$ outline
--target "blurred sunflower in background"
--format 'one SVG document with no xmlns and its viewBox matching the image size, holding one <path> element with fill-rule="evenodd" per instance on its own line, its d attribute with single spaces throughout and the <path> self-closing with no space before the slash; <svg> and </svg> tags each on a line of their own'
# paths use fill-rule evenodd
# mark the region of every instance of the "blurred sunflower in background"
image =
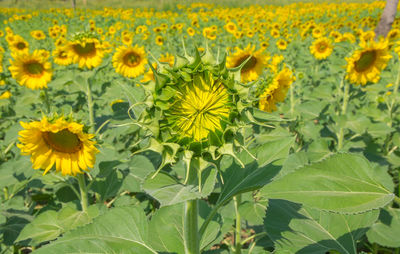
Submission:
<svg viewBox="0 0 400 254">
<path fill-rule="evenodd" d="M 71 64 L 72 63 L 72 59 L 68 56 L 68 48 L 64 46 L 59 46 L 52 52 L 54 64 L 55 63 L 62 66 L 66 66 Z"/>
<path fill-rule="evenodd" d="M 91 139 L 95 136 L 92 134 L 86 134 L 83 130 L 85 126 L 70 119 L 66 119 L 63 117 L 55 117 L 51 119 L 44 117 L 39 121 L 35 121 L 27 123 L 19 122 L 23 128 L 18 134 L 20 143 L 17 145 L 23 155 L 30 155 L 33 169 L 44 169 L 43 176 L 55 165 L 56 171 L 61 171 L 62 175 L 71 175 L 75 176 L 78 173 L 84 173 L 80 170 L 88 170 L 88 168 L 93 168 L 95 161 L 95 154 L 99 151 L 95 146 L 96 142 Z"/>
<path fill-rule="evenodd" d="M 360 45 L 361 49 L 357 50 L 353 53 L 351 57 L 346 57 L 347 64 L 346 71 L 347 73 L 346 78 L 352 83 L 357 85 L 361 84 L 364 85 L 368 82 L 372 82 L 375 83 L 379 81 L 380 77 L 380 72 L 386 67 L 389 60 L 392 57 L 388 49 L 388 40 L 382 40 L 377 42 L 373 41 L 361 41 Z"/>
<path fill-rule="evenodd" d="M 285 67 L 273 78 L 270 84 L 266 87 L 264 91 L 259 97 L 259 109 L 264 111 L 271 112 L 277 110 L 276 103 L 284 101 L 288 90 L 295 79 L 293 72 L 289 68 Z"/>
<path fill-rule="evenodd" d="M 116 72 L 126 77 L 134 78 L 144 73 L 145 69 L 145 65 L 146 65 L 148 61 L 143 47 L 138 47 L 140 46 L 136 45 L 131 47 L 122 46 L 118 47 L 112 58 L 113 66 Z"/>
<path fill-rule="evenodd" d="M 235 47 L 236 52 L 232 55 L 227 57 L 227 68 L 234 68 L 239 66 L 246 60 L 250 57 L 250 58 L 241 69 L 241 82 L 248 82 L 256 80 L 261 74 L 263 70 L 268 64 L 269 57 L 263 54 L 263 48 L 255 52 L 255 45 L 251 46 L 250 43 L 246 48 L 242 49 Z"/>
<path fill-rule="evenodd" d="M 330 56 L 333 51 L 333 47 L 329 38 L 323 37 L 321 37 L 314 41 L 310 47 L 310 51 L 316 59 L 320 60 L 325 59 L 329 56 Z"/>
<path fill-rule="evenodd" d="M 25 53 L 29 51 L 29 43 L 25 41 L 26 40 L 22 37 L 18 35 L 13 35 L 15 34 L 6 36 L 6 39 L 8 43 L 9 49 L 10 49 L 12 53 Z"/>
<path fill-rule="evenodd" d="M 39 30 L 33 30 L 35 31 L 31 31 L 30 33 L 33 38 L 37 40 L 42 40 L 46 38 L 46 36 L 43 31 Z"/>
<path fill-rule="evenodd" d="M 51 63 L 48 60 L 49 53 L 45 55 L 44 50 L 35 50 L 32 54 L 24 52 L 26 53 L 13 54 L 14 60 L 10 60 L 11 65 L 9 68 L 13 78 L 20 84 L 34 90 L 36 89 L 47 88 L 47 84 L 51 81 L 52 75 Z"/>
<path fill-rule="evenodd" d="M 68 48 L 68 57 L 71 58 L 73 63 L 78 63 L 79 68 L 87 67 L 89 69 L 99 66 L 102 62 L 105 53 L 101 44 L 99 40 L 92 35 L 87 33 L 82 34 L 78 34 L 75 36 L 73 41 L 68 42 L 67 46 Z"/>
</svg>

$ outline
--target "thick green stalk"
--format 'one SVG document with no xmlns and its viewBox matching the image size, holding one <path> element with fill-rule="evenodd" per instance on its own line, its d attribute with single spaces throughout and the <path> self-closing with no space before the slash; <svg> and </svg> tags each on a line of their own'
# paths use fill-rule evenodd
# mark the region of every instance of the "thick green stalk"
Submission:
<svg viewBox="0 0 400 254">
<path fill-rule="evenodd" d="M 295 103 L 294 100 L 294 83 L 290 85 L 290 113 L 293 118 L 294 110 Z"/>
<path fill-rule="evenodd" d="M 393 94 L 393 98 L 390 103 L 389 110 L 389 115 L 390 119 L 389 126 L 392 127 L 393 115 L 393 110 L 396 106 L 397 102 L 397 94 L 399 89 L 400 79 L 400 60 L 399 58 L 399 63 L 398 68 L 396 80 L 394 85 Z"/>
<path fill-rule="evenodd" d="M 235 253 L 237 254 L 241 254 L 242 243 L 241 242 L 241 217 L 239 211 L 239 207 L 241 203 L 241 194 L 239 194 L 234 197 L 233 196 L 235 211 L 236 216 L 235 229 Z"/>
<path fill-rule="evenodd" d="M 198 200 L 190 200 L 185 203 L 184 226 L 185 251 L 186 254 L 199 254 L 200 252 L 199 243 L 198 220 Z"/>
<path fill-rule="evenodd" d="M 43 90 L 44 94 L 44 101 L 46 108 L 47 114 L 50 114 L 50 102 L 48 92 L 48 88 L 44 88 Z"/>
<path fill-rule="evenodd" d="M 395 196 L 393 201 L 399 205 L 400 207 L 400 198 L 396 196 Z"/>
<path fill-rule="evenodd" d="M 350 87 L 349 86 L 349 82 L 344 82 L 344 87 L 343 102 L 340 115 L 344 115 L 346 114 L 349 98 L 349 91 Z M 344 128 L 342 127 L 340 127 L 338 135 L 338 145 L 337 149 L 340 150 L 342 149 L 343 145 L 344 132 Z"/>
<path fill-rule="evenodd" d="M 87 99 L 89 114 L 89 118 L 90 128 L 93 134 L 95 131 L 94 114 L 93 108 L 94 104 L 93 103 L 91 89 L 91 85 L 89 80 L 87 80 L 87 91 L 86 96 L 87 94 Z"/>
<path fill-rule="evenodd" d="M 76 176 L 78 181 L 80 193 L 81 203 L 82 210 L 83 212 L 87 212 L 88 206 L 88 200 L 87 189 L 85 181 L 85 177 L 84 174 L 77 174 L 77 176 Z"/>
</svg>

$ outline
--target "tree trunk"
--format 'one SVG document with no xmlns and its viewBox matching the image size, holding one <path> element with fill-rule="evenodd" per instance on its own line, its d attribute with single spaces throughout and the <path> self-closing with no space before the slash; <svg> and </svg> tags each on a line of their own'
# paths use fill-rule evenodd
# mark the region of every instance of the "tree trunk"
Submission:
<svg viewBox="0 0 400 254">
<path fill-rule="evenodd" d="M 385 7 L 381 16 L 379 23 L 376 28 L 375 31 L 376 36 L 375 39 L 377 39 L 381 36 L 386 37 L 390 30 L 395 18 L 398 4 L 399 0 L 387 0 L 386 3 Z"/>
<path fill-rule="evenodd" d="M 75 11 L 76 8 L 76 0 L 71 0 L 72 2 L 72 6 Z"/>
<path fill-rule="evenodd" d="M 84 9 L 85 8 L 87 7 L 87 0 L 83 0 Z"/>
</svg>

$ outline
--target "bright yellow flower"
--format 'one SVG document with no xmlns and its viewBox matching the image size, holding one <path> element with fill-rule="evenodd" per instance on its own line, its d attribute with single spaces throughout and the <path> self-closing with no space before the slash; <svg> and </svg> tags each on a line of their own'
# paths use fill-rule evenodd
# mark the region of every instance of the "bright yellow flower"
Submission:
<svg viewBox="0 0 400 254">
<path fill-rule="evenodd" d="M 346 58 L 347 62 L 347 67 L 346 69 L 347 73 L 346 78 L 352 83 L 357 85 L 361 84 L 364 85 L 368 82 L 372 82 L 375 83 L 379 81 L 380 77 L 380 73 L 387 65 L 388 60 L 392 57 L 388 50 L 388 43 L 386 40 L 378 42 L 372 41 L 362 41 L 360 45 L 361 49 L 355 51 L 351 57 Z"/>
<path fill-rule="evenodd" d="M 331 43 L 330 39 L 329 39 L 325 37 L 321 37 L 314 41 L 310 47 L 310 51 L 314 56 L 316 59 L 320 60 L 325 59 L 329 56 L 330 56 L 333 50 L 333 47 Z"/>
<path fill-rule="evenodd" d="M 4 92 L 0 95 L 0 99 L 7 99 L 11 97 L 12 95 L 10 91 L 6 91 Z"/>
<path fill-rule="evenodd" d="M 268 64 L 269 57 L 263 54 L 263 48 L 255 52 L 255 46 L 251 46 L 250 43 L 245 49 L 241 49 L 237 47 L 235 48 L 236 52 L 231 56 L 227 56 L 227 67 L 232 68 L 240 66 L 246 59 L 250 58 L 242 68 L 241 71 L 241 78 L 242 82 L 247 82 L 256 80 L 261 74 L 263 70 Z"/>
<path fill-rule="evenodd" d="M 60 46 L 56 48 L 52 53 L 54 62 L 55 63 L 62 66 L 66 66 L 71 64 L 72 63 L 72 59 L 68 56 L 68 51 L 67 47 Z"/>
<path fill-rule="evenodd" d="M 227 120 L 231 108 L 229 94 L 223 83 L 213 79 L 211 74 L 204 77 L 200 74 L 193 77 L 193 81 L 188 83 L 176 94 L 176 98 L 174 103 L 165 114 L 168 119 L 168 121 L 174 123 L 173 128 L 184 137 L 190 137 L 197 141 L 203 141 L 208 138 L 209 133 L 222 129 L 222 122 Z"/>
<path fill-rule="evenodd" d="M 95 155 L 98 151 L 95 146 L 96 142 L 91 140 L 95 135 L 84 133 L 83 129 L 83 125 L 73 121 L 68 121 L 62 117 L 49 121 L 45 116 L 39 121 L 35 121 L 27 123 L 19 122 L 24 129 L 17 134 L 21 137 L 18 138 L 21 143 L 17 145 L 23 155 L 30 155 L 33 169 L 44 169 L 43 176 L 55 165 L 56 171 L 61 171 L 62 175 L 71 175 L 75 176 L 78 173 L 84 173 L 80 170 L 86 171 L 89 168 L 93 168 L 95 161 Z"/>
<path fill-rule="evenodd" d="M 271 112 L 277 110 L 276 103 L 284 101 L 288 90 L 295 79 L 292 72 L 289 68 L 286 67 L 278 73 L 274 78 L 271 84 L 268 86 L 260 97 L 259 105 L 259 109 L 264 111 Z"/>
<path fill-rule="evenodd" d="M 101 44 L 98 39 L 94 38 L 86 37 L 82 37 L 72 41 L 68 43 L 68 57 L 71 58 L 73 63 L 78 63 L 79 68 L 87 67 L 89 69 L 99 66 L 102 62 L 105 53 Z"/>
<path fill-rule="evenodd" d="M 130 47 L 122 46 L 118 47 L 112 58 L 112 62 L 116 72 L 121 74 L 126 77 L 134 78 L 144 73 L 147 62 L 146 53 L 145 55 L 144 47 L 140 47 L 136 44 L 134 47 Z"/>
<path fill-rule="evenodd" d="M 51 81 L 52 75 L 51 64 L 45 56 L 41 50 L 36 50 L 31 54 L 27 53 L 13 54 L 14 60 L 10 60 L 11 65 L 9 68 L 13 78 L 15 78 L 19 84 L 27 87 L 34 90 L 36 89 L 47 88 L 47 84 Z"/>
</svg>

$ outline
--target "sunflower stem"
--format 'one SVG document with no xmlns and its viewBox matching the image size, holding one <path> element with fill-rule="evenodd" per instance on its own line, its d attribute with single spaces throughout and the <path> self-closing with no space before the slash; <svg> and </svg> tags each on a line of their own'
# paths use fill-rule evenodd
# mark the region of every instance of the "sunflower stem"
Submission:
<svg viewBox="0 0 400 254">
<path fill-rule="evenodd" d="M 239 194 L 233 197 L 235 210 L 236 217 L 235 228 L 235 253 L 237 254 L 241 254 L 242 243 L 241 242 L 241 217 L 239 212 L 239 208 L 241 201 L 241 194 Z"/>
<path fill-rule="evenodd" d="M 349 91 L 350 87 L 349 86 L 349 82 L 344 82 L 344 87 L 343 102 L 340 115 L 344 115 L 346 114 L 349 98 Z M 344 132 L 344 128 L 342 127 L 340 127 L 338 135 L 338 150 L 341 150 L 343 147 Z"/>
<path fill-rule="evenodd" d="M 186 201 L 185 205 L 184 222 L 184 229 L 185 249 L 185 253 L 188 254 L 200 254 L 199 243 L 198 220 L 198 200 L 196 199 L 197 200 L 192 200 Z"/>
<path fill-rule="evenodd" d="M 293 82 L 293 84 L 290 85 L 290 111 L 291 117 L 293 117 L 294 111 L 295 102 L 294 101 L 294 84 L 296 82 Z"/>
<path fill-rule="evenodd" d="M 91 83 L 88 79 L 87 82 L 87 98 L 89 114 L 89 118 L 90 128 L 93 133 L 95 131 L 94 114 L 93 107 L 93 103 L 91 89 Z"/>
<path fill-rule="evenodd" d="M 88 201 L 87 188 L 86 186 L 84 174 L 78 174 L 77 177 L 78 182 L 79 186 L 81 202 L 82 211 L 86 213 L 87 213 L 88 205 Z"/>
<path fill-rule="evenodd" d="M 44 101 L 46 108 L 47 114 L 50 114 L 50 102 L 48 92 L 48 88 L 44 88 L 43 91 L 44 89 Z"/>
<path fill-rule="evenodd" d="M 393 117 L 393 110 L 396 106 L 397 102 L 397 95 L 399 87 L 400 81 L 400 60 L 399 58 L 399 63 L 398 68 L 396 80 L 394 86 L 393 93 L 393 97 L 394 97 L 389 108 L 389 113 L 390 121 L 389 126 L 392 127 Z"/>
<path fill-rule="evenodd" d="M 400 207 L 400 198 L 396 196 L 395 196 L 393 201 L 399 205 Z"/>
</svg>

